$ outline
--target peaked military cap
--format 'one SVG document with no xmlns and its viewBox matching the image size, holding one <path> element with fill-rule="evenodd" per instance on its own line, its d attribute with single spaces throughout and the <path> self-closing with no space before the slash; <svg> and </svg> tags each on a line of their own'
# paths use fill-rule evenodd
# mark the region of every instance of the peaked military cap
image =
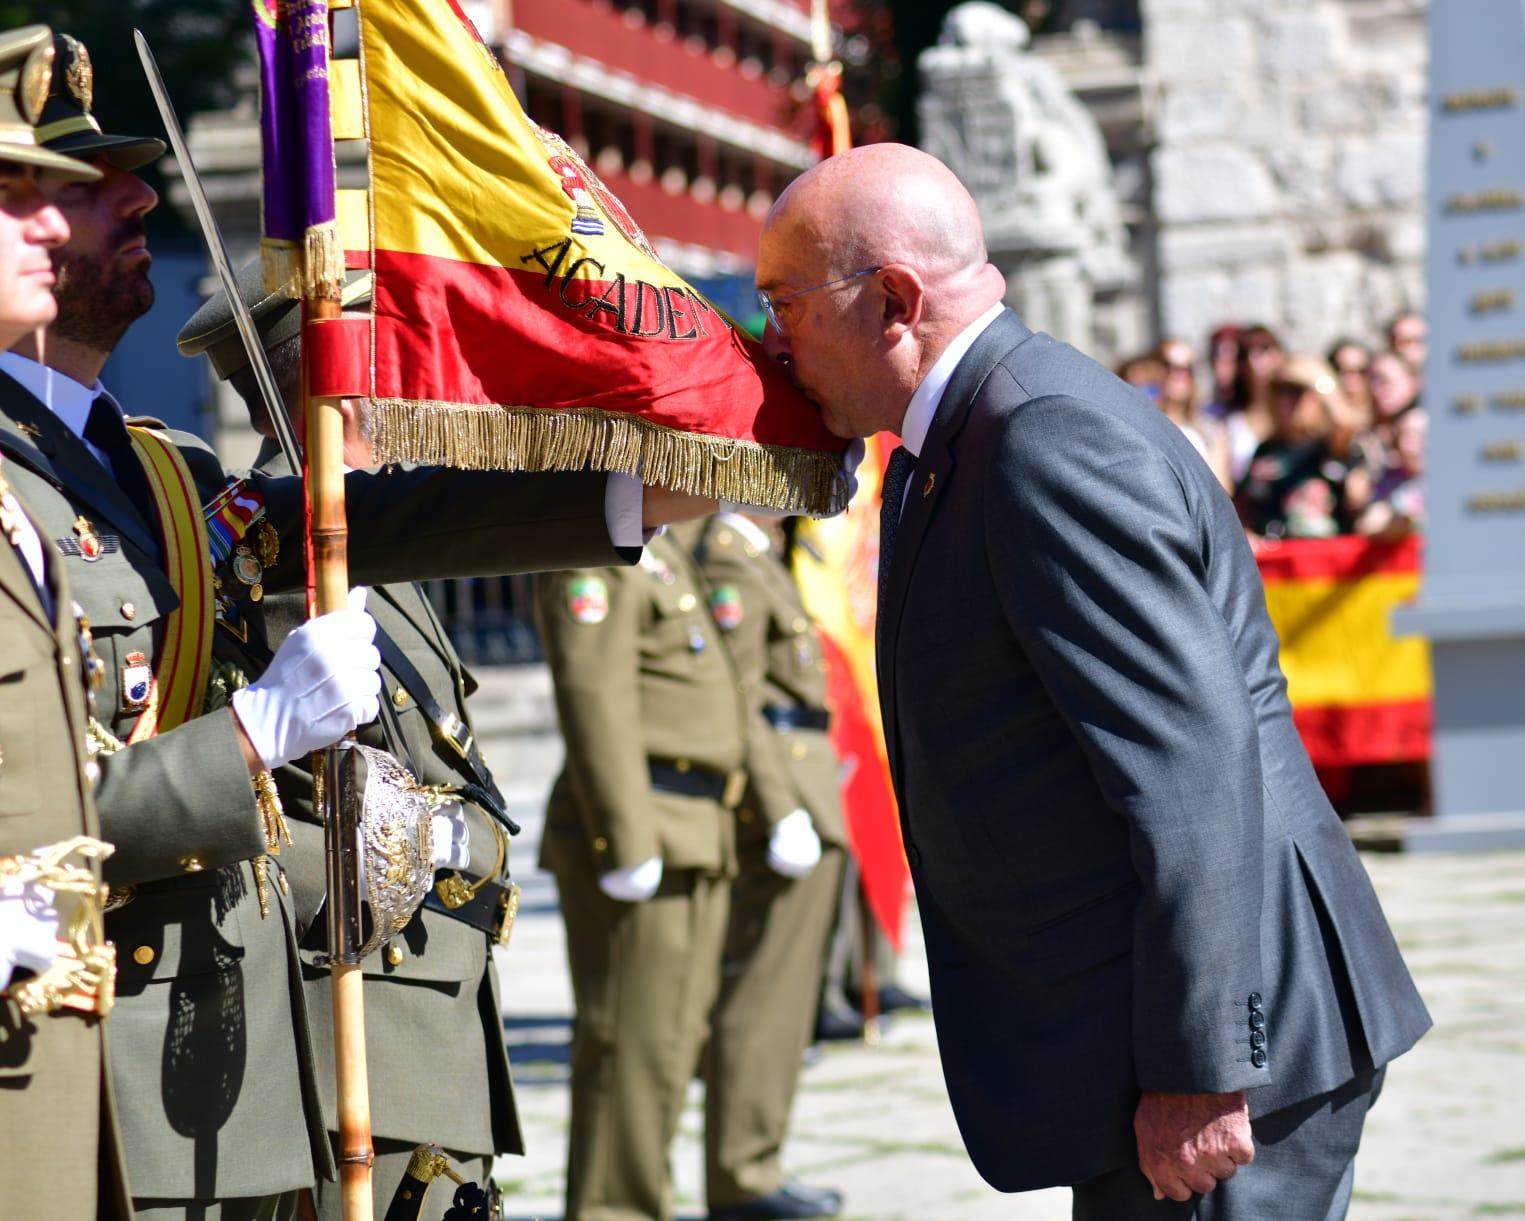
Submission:
<svg viewBox="0 0 1525 1221">
<path fill-rule="evenodd" d="M 186 322 L 177 335 L 177 348 L 184 357 L 206 354 L 218 379 L 225 380 L 249 364 L 227 295 L 219 288 Z M 300 302 L 285 294 L 266 291 L 260 259 L 256 257 L 239 268 L 236 278 L 241 298 L 248 309 L 264 349 L 269 351 L 299 333 L 301 322 Z M 369 302 L 373 278 L 368 271 L 349 271 L 340 298 L 343 307 L 361 306 Z"/>
<path fill-rule="evenodd" d="M 67 34 L 55 34 L 53 40 L 54 55 L 51 83 L 38 127 L 38 140 L 47 148 L 81 158 L 103 156 L 118 169 L 131 172 L 159 158 L 166 150 L 165 142 L 155 137 L 105 134 L 92 113 L 94 79 L 90 57 L 84 44 Z"/>
<path fill-rule="evenodd" d="M 89 181 L 101 177 L 98 170 L 74 158 L 40 147 L 36 126 L 44 111 L 55 56 L 52 31 L 45 25 L 32 25 L 0 32 L 0 161 L 30 165 L 61 178 L 78 181 Z"/>
</svg>

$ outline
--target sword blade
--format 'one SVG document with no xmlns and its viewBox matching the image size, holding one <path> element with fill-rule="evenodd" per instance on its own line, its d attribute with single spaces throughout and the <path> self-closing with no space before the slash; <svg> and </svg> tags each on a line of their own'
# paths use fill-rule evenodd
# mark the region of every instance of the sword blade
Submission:
<svg viewBox="0 0 1525 1221">
<path fill-rule="evenodd" d="M 228 297 L 237 329 L 283 453 L 295 473 L 302 470 L 302 458 L 290 418 L 248 307 L 242 299 L 225 245 L 156 61 L 142 31 L 134 29 L 134 36 L 139 56 L 186 186 L 210 256 L 224 291 Z"/>
</svg>

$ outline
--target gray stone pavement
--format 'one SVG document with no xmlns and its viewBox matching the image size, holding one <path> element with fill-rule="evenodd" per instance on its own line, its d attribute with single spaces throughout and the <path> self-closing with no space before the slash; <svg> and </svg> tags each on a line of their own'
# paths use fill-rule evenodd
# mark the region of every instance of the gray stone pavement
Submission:
<svg viewBox="0 0 1525 1221">
<path fill-rule="evenodd" d="M 1438 1025 L 1416 1050 L 1396 1063 L 1367 1128 L 1350 1216 L 1358 1221 L 1434 1221 L 1525 1214 L 1525 852 L 1455 856 L 1366 855 L 1366 862 Z M 1068 1194 L 1059 1190 L 1006 1197 L 986 1187 L 965 1158 L 941 1079 L 931 1018 L 919 1016 L 891 1022 L 878 1046 L 831 1047 L 804 1071 L 785 1162 L 805 1181 L 844 1189 L 849 1217 L 877 1221 L 1060 1221 L 1068 1216 Z M 488 757 L 525 832 L 512 849 L 524 898 L 512 945 L 501 954 L 505 1032 L 515 1070 L 528 1155 L 500 1159 L 495 1169 L 515 1221 L 559 1218 L 567 1125 L 567 1042 L 572 1006 L 553 882 L 533 867 L 545 794 L 560 760 L 560 742 L 545 726 L 544 688 L 490 673 L 475 703 Z M 703 1218 L 701 1094 L 695 1086 L 673 1155 L 681 1218 Z M 901 982 L 925 992 L 926 962 L 913 912 Z"/>
</svg>

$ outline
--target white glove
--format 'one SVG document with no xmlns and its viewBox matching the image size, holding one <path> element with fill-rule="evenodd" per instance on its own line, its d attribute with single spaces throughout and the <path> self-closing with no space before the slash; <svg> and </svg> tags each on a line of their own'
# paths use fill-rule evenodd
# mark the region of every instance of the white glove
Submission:
<svg viewBox="0 0 1525 1221">
<path fill-rule="evenodd" d="M 820 839 L 806 810 L 796 809 L 778 823 L 770 833 L 766 864 L 776 873 L 784 877 L 794 879 L 803 878 L 811 872 L 820 860 L 822 848 Z"/>
<path fill-rule="evenodd" d="M 469 827 L 462 804 L 458 801 L 449 801 L 431 814 L 432 830 L 433 860 L 435 870 L 464 870 L 470 862 L 469 840 Z"/>
<path fill-rule="evenodd" d="M 351 590 L 350 609 L 321 616 L 298 627 L 281 644 L 264 675 L 248 687 L 235 692 L 231 699 L 234 712 L 265 767 L 272 769 L 312 751 L 330 745 L 349 732 L 375 718 L 379 712 L 380 656 L 374 645 L 375 621 L 363 609 L 365 589 Z"/>
<path fill-rule="evenodd" d="M 34 882 L 13 882 L 0 889 L 0 990 L 8 986 L 15 971 L 24 968 L 40 975 L 51 967 L 59 949 L 58 934 L 60 918 L 54 904 L 53 890 Z"/>
<path fill-rule="evenodd" d="M 649 900 L 659 888 L 663 874 L 663 862 L 658 855 L 629 868 L 615 870 L 599 875 L 599 888 L 608 896 L 619 901 L 635 903 Z"/>
</svg>

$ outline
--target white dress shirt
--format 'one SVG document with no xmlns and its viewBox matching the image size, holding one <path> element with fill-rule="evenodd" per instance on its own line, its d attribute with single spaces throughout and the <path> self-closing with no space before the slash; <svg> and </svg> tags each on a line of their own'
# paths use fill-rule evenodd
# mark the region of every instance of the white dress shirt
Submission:
<svg viewBox="0 0 1525 1221">
<path fill-rule="evenodd" d="M 93 456 L 109 470 L 110 464 L 106 454 L 83 438 L 90 411 L 97 397 L 105 395 L 112 406 L 122 415 L 120 406 L 99 380 L 89 387 L 49 367 L 14 352 L 0 352 L 0 370 L 14 379 L 58 417 L 86 446 Z"/>
</svg>

